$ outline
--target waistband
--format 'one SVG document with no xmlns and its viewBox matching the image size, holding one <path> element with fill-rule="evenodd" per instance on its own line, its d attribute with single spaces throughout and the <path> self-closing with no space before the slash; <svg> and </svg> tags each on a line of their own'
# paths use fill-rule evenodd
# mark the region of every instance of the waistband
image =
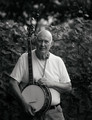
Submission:
<svg viewBox="0 0 92 120">
<path fill-rule="evenodd" d="M 54 109 L 61 104 L 57 104 L 57 105 L 52 106 L 48 109 Z"/>
</svg>

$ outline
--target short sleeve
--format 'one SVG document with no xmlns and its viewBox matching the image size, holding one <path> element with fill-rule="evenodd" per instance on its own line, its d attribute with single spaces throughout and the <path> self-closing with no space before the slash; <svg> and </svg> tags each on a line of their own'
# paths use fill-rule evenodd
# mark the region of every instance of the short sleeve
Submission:
<svg viewBox="0 0 92 120">
<path fill-rule="evenodd" d="M 19 82 L 21 82 L 23 77 L 24 71 L 24 58 L 22 54 L 21 56 L 18 60 L 10 76 Z"/>
<path fill-rule="evenodd" d="M 60 82 L 65 83 L 70 82 L 71 81 L 67 70 L 65 65 L 62 59 L 60 58 L 59 57 L 58 65 L 59 69 L 60 81 Z"/>
</svg>

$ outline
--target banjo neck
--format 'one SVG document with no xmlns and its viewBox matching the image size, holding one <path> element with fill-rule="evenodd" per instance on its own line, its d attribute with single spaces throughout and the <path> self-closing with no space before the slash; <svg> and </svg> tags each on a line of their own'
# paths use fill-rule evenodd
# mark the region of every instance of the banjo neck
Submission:
<svg viewBox="0 0 92 120">
<path fill-rule="evenodd" d="M 29 37 L 28 39 L 28 62 L 29 74 L 29 82 L 30 84 L 34 84 L 33 74 L 33 70 L 32 59 L 32 45 Z"/>
<path fill-rule="evenodd" d="M 32 59 L 32 43 L 31 45 L 32 37 L 33 32 L 34 34 L 35 28 L 34 26 L 31 22 L 31 24 L 28 28 L 29 32 L 28 30 L 28 40 L 27 38 L 28 46 L 28 62 L 29 76 L 29 84 L 34 84 L 33 73 Z"/>
</svg>

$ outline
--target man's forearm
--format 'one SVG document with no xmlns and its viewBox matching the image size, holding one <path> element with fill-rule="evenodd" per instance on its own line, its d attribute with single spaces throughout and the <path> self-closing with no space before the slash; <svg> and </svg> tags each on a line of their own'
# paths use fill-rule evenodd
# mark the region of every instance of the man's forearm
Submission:
<svg viewBox="0 0 92 120">
<path fill-rule="evenodd" d="M 11 78 L 10 83 L 10 88 L 12 91 L 12 93 L 15 98 L 19 103 L 20 104 L 23 106 L 23 105 L 25 102 L 25 101 L 21 93 L 20 89 L 18 85 L 18 82 L 16 80 L 12 80 Z"/>
<path fill-rule="evenodd" d="M 61 93 L 64 92 L 70 92 L 72 90 L 72 86 L 71 83 L 67 82 L 69 83 L 61 83 L 55 82 L 53 86 L 53 88 L 57 90 L 57 91 Z"/>
</svg>

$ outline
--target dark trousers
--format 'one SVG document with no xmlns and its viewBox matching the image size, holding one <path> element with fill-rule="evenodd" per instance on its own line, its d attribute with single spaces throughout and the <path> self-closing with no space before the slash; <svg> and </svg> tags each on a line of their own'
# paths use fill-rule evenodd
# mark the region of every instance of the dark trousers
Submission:
<svg viewBox="0 0 92 120">
<path fill-rule="evenodd" d="M 23 115 L 22 117 L 24 118 L 21 120 L 65 120 L 63 114 L 62 109 L 60 105 L 59 105 L 53 109 L 48 110 L 44 115 L 32 117 L 24 114 Z"/>
</svg>

